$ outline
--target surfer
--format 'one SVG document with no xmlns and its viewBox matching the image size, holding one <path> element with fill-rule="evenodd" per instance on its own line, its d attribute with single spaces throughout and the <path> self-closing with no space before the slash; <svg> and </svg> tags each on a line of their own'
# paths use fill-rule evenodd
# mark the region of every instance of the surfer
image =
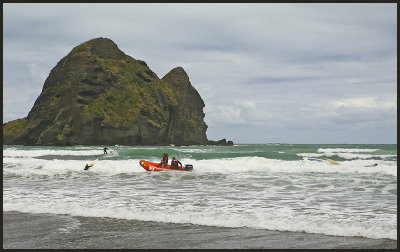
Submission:
<svg viewBox="0 0 400 252">
<path fill-rule="evenodd" d="M 182 165 L 180 161 L 176 160 L 175 157 L 173 157 L 171 163 L 171 167 L 169 168 L 173 169 L 182 169 Z M 180 164 L 180 168 L 179 167 Z"/>
<path fill-rule="evenodd" d="M 104 154 L 107 154 L 107 149 L 109 148 L 105 147 L 104 148 Z"/>
<path fill-rule="evenodd" d="M 378 165 L 376 162 L 375 164 L 371 165 L 364 166 L 367 167 L 374 167 Z"/>
<path fill-rule="evenodd" d="M 95 163 L 99 160 L 97 159 L 95 160 L 89 164 L 87 162 L 85 167 L 84 170 L 87 170 L 95 164 Z"/>
<path fill-rule="evenodd" d="M 89 168 L 93 166 L 94 165 L 90 165 L 90 167 L 87 163 L 84 169 L 84 170 L 88 170 Z"/>
<path fill-rule="evenodd" d="M 163 169 L 168 163 L 168 155 L 170 154 L 166 153 L 163 153 L 163 157 L 159 165 L 160 168 L 160 165 Z"/>
</svg>

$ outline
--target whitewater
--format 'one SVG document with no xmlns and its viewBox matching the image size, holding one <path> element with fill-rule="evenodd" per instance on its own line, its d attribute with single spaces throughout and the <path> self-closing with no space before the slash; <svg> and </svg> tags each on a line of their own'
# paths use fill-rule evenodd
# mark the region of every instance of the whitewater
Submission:
<svg viewBox="0 0 400 252">
<path fill-rule="evenodd" d="M 397 145 L 341 145 L 239 144 L 234 146 L 108 146 L 108 155 L 103 154 L 103 146 L 70 146 L 66 147 L 32 146 L 3 146 L 3 213 L 48 214 L 59 216 L 98 218 L 109 218 L 121 221 L 153 222 L 162 225 L 192 225 L 213 228 L 244 228 L 248 230 L 289 232 L 340 237 L 357 237 L 397 241 Z M 141 159 L 159 163 L 164 152 L 169 153 L 170 160 L 174 156 L 183 164 L 193 164 L 193 172 L 178 172 L 172 171 L 148 172 L 138 164 Z M 69 230 L 79 230 L 79 223 L 75 220 L 62 229 Z M 85 172 L 84 166 L 96 159 L 97 163 Z M 322 162 L 309 161 L 304 158 L 319 158 Z M 339 165 L 331 165 L 326 159 L 337 161 Z"/>
</svg>

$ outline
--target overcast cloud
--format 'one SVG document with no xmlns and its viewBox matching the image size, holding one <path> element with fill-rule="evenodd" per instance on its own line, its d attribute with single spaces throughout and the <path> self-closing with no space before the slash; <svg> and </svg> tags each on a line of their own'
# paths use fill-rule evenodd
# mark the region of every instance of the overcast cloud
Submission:
<svg viewBox="0 0 400 252">
<path fill-rule="evenodd" d="M 251 4 L 236 3 L 205 4 L 197 3 L 161 4 L 157 3 L 105 4 L 49 4 L 5 3 L 3 7 L 3 123 L 26 116 L 41 92 L 44 83 L 52 68 L 76 46 L 92 38 L 103 37 L 112 39 L 122 51 L 136 59 L 144 60 L 153 71 L 161 78 L 175 67 L 182 66 L 188 74 L 192 84 L 199 92 L 205 103 L 205 121 L 208 126 L 207 135 L 210 140 L 225 138 L 238 143 L 397 143 L 397 7 L 396 3 L 348 4 L 273 4 L 269 3 Z"/>
</svg>

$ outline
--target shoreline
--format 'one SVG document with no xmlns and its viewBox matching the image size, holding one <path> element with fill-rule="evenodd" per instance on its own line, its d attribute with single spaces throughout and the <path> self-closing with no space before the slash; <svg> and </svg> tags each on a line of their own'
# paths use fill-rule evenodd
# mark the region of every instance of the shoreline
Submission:
<svg viewBox="0 0 400 252">
<path fill-rule="evenodd" d="M 132 249 L 215 249 L 225 248 L 230 249 L 249 249 L 253 248 L 264 249 L 375 249 L 397 249 L 397 240 L 383 239 L 374 239 L 358 237 L 344 237 L 294 232 L 286 232 L 244 228 L 231 228 L 168 223 L 118 219 L 99 217 L 87 217 L 51 214 L 38 214 L 24 213 L 12 211 L 3 212 L 3 249 L 22 249 L 26 248 L 43 249 L 47 248 L 68 249 L 82 248 L 115 249 L 127 248 Z"/>
</svg>

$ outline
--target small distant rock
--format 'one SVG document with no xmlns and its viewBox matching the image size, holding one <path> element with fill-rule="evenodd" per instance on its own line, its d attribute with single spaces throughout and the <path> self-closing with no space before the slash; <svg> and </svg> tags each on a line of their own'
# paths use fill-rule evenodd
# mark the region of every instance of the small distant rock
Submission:
<svg viewBox="0 0 400 252">
<path fill-rule="evenodd" d="M 235 144 L 231 141 L 226 141 L 225 137 L 224 139 L 222 139 L 218 141 L 209 140 L 208 145 L 212 145 L 225 146 L 232 146 Z"/>
</svg>

